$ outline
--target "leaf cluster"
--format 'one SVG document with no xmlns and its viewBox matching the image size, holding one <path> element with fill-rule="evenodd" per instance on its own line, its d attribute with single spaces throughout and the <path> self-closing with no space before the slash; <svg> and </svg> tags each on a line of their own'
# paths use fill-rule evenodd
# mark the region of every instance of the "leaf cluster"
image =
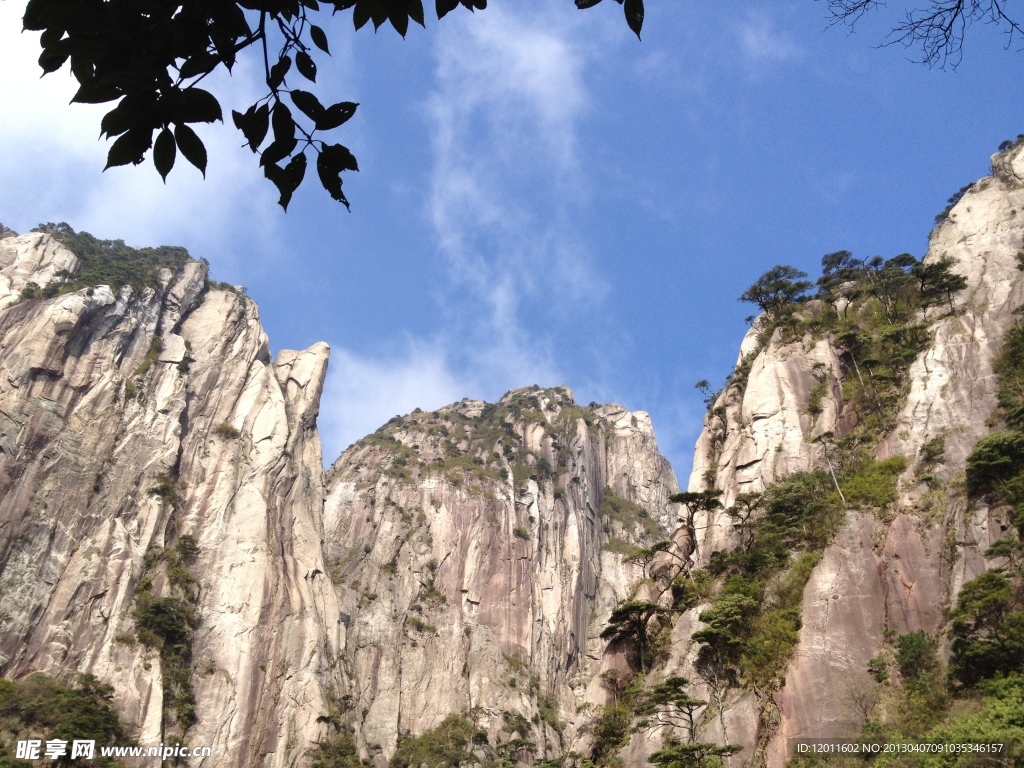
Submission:
<svg viewBox="0 0 1024 768">
<path fill-rule="evenodd" d="M 208 0 L 182 3 L 166 0 L 29 0 L 23 19 L 24 29 L 40 32 L 40 65 L 45 75 L 68 66 L 79 85 L 72 102 L 115 105 L 101 118 L 101 135 L 112 139 L 105 168 L 142 163 L 149 152 L 156 170 L 165 181 L 180 155 L 205 175 L 208 164 L 207 148 L 193 126 L 224 121 L 219 97 L 200 85 L 220 68 L 230 73 L 241 55 L 253 46 L 262 53 L 266 93 L 244 111 L 232 110 L 232 119 L 253 152 L 260 155 L 259 166 L 280 194 L 279 203 L 285 210 L 306 174 L 308 152 L 312 151 L 320 183 L 333 199 L 348 207 L 341 176 L 345 171 L 358 171 L 358 162 L 346 146 L 321 137 L 349 121 L 359 105 L 346 100 L 325 103 L 298 83 L 316 83 L 318 69 L 314 54 L 330 56 L 330 40 L 323 26 L 314 23 L 318 13 L 350 11 L 356 31 L 370 23 L 377 29 L 388 22 L 404 38 L 411 22 L 424 26 L 423 0 L 286 0 Z M 434 0 L 438 19 L 461 6 L 471 11 L 486 9 L 487 0 Z M 617 0 L 624 8 L 628 26 L 639 36 L 644 16 L 643 0 Z M 601 0 L 576 0 L 580 9 L 596 6 Z"/>
</svg>

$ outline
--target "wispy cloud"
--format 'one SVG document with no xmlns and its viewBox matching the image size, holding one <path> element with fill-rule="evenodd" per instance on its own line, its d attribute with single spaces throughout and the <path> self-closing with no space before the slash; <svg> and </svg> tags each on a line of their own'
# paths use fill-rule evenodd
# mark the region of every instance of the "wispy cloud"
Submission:
<svg viewBox="0 0 1024 768">
<path fill-rule="evenodd" d="M 747 65 L 758 70 L 792 61 L 801 58 L 804 54 L 803 48 L 797 44 L 789 33 L 782 28 L 775 14 L 762 11 L 751 11 L 736 25 L 736 34 L 740 50 Z"/>
<path fill-rule="evenodd" d="M 522 367 L 522 359 L 543 357 L 546 340 L 523 323 L 523 311 L 540 311 L 556 321 L 560 312 L 601 298 L 608 289 L 588 258 L 583 240 L 573 224 L 575 211 L 587 204 L 587 182 L 578 154 L 580 124 L 591 106 L 583 76 L 589 53 L 578 41 L 574 22 L 561 17 L 556 24 L 534 5 L 532 11 L 511 12 L 498 6 L 472 19 L 463 18 L 443 31 L 437 45 L 437 80 L 426 107 L 433 136 L 434 174 L 427 211 L 452 284 L 446 299 L 452 321 L 468 320 L 486 352 L 478 362 L 498 365 L 510 375 Z"/>
<path fill-rule="evenodd" d="M 322 441 L 325 462 L 329 464 L 350 444 L 361 437 L 371 433 L 394 415 L 407 413 L 418 407 L 431 410 L 464 397 L 464 385 L 458 381 L 448 367 L 444 351 L 436 345 L 412 343 L 399 355 L 374 359 L 361 357 L 344 349 L 332 349 L 329 365 L 329 374 L 322 399 L 321 412 L 318 423 Z"/>
<path fill-rule="evenodd" d="M 333 451 L 372 431 L 395 413 L 430 408 L 468 396 L 492 399 L 516 385 L 564 383 L 554 337 L 558 325 L 592 312 L 608 289 L 588 259 L 586 247 L 574 224 L 575 211 L 587 204 L 585 175 L 579 160 L 580 123 L 591 106 L 583 75 L 588 54 L 576 40 L 575 18 L 554 23 L 537 3 L 530 9 L 489 8 L 485 13 L 451 18 L 437 28 L 435 82 L 422 110 L 431 134 L 433 180 L 425 209 L 445 271 L 436 289 L 440 306 L 437 332 L 408 341 L 398 354 L 360 355 L 335 346 L 321 419 L 328 462 Z"/>
</svg>

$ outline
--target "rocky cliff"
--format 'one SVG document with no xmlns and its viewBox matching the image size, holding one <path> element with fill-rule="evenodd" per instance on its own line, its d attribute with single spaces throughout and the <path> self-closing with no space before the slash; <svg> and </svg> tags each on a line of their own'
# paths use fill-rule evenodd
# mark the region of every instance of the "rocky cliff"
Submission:
<svg viewBox="0 0 1024 768">
<path fill-rule="evenodd" d="M 370 752 L 390 757 L 400 733 L 422 733 L 450 715 L 472 711 L 476 726 L 495 744 L 507 742 L 513 733 L 537 746 L 536 759 L 563 755 L 578 730 L 559 721 L 588 700 L 588 687 L 600 667 L 605 644 L 598 636 L 616 602 L 632 596 L 643 571 L 624 560 L 631 550 L 660 541 L 673 520 L 667 497 L 678 489 L 670 466 L 658 453 L 649 417 L 614 406 L 577 406 L 567 388 L 511 390 L 498 404 L 469 401 L 392 421 L 345 452 L 328 473 L 325 513 L 328 563 L 348 629 L 342 653 L 354 711 L 360 712 L 357 733 Z M 519 714 L 533 725 L 514 727 Z"/>
<path fill-rule="evenodd" d="M 312 749 L 338 728 L 353 728 L 361 753 L 385 764 L 401 735 L 426 731 L 450 715 L 471 715 L 497 745 L 516 735 L 516 751 L 524 760 L 562 754 L 579 733 L 564 715 L 604 693 L 588 689 L 596 673 L 615 660 L 598 636 L 615 603 L 632 595 L 643 569 L 627 560 L 634 551 L 662 539 L 675 520 L 667 497 L 678 489 L 670 466 L 658 453 L 649 417 L 614 406 L 576 406 L 568 388 L 513 390 L 497 405 L 471 401 L 397 419 L 350 448 L 324 476 L 315 420 L 329 351 L 321 343 L 304 352 L 281 351 L 274 362 L 254 304 L 236 288 L 208 282 L 205 263 L 138 252 L 129 257 L 153 262 L 147 279 L 125 282 L 108 259 L 125 246 L 69 235 L 92 250 L 83 262 L 51 234 L 7 235 L 0 247 L 0 368 L 0 546 L 0 669 L 11 679 L 39 670 L 70 681 L 86 672 L 113 686 L 116 709 L 144 745 L 180 739 L 213 747 L 215 758 L 194 764 L 293 765 L 309 761 Z M 98 276 L 112 283 L 78 286 L 80 275 Z"/>
<path fill-rule="evenodd" d="M 948 309 L 941 303 L 921 310 L 909 321 L 924 329 L 919 350 L 889 384 L 868 381 L 865 389 L 888 387 L 893 394 L 891 405 L 879 394 L 880 409 L 891 408 L 869 438 L 861 427 L 875 405 L 859 406 L 848 395 L 871 374 L 851 351 L 851 341 L 810 328 L 796 338 L 779 327 L 766 340 L 763 316 L 743 341 L 736 374 L 711 408 L 696 449 L 689 489 L 719 488 L 728 507 L 744 492 L 761 492 L 791 472 L 825 469 L 844 439 L 872 446 L 877 460 L 905 456 L 906 468 L 899 478 L 897 499 L 882 512 L 852 508 L 808 580 L 801 604 L 802 626 L 792 661 L 778 692 L 762 692 L 755 708 L 736 690 L 737 726 L 732 737 L 746 743 L 742 757 L 776 766 L 784 764 L 788 737 L 855 736 L 870 712 L 876 686 L 868 673 L 869 662 L 883 653 L 886 638 L 917 630 L 939 635 L 961 586 L 993 565 L 982 553 L 1010 529 L 1007 509 L 967 502 L 961 489 L 965 459 L 978 440 L 992 429 L 999 385 L 992 364 L 1024 298 L 1019 254 L 1024 246 L 1024 145 L 1018 144 L 992 158 L 993 175 L 974 183 L 939 220 L 931 236 L 925 265 L 947 260 L 967 284 Z M 705 552 L 737 547 L 736 522 L 719 509 L 705 516 Z M 822 311 L 813 301 L 796 312 L 797 321 Z M 840 316 L 851 300 L 839 295 L 834 308 Z"/>
<path fill-rule="evenodd" d="M 91 673 L 114 687 L 116 707 L 144 745 L 170 741 L 187 728 L 189 742 L 213 746 L 212 764 L 293 766 L 323 730 L 330 659 L 336 654 L 340 628 L 336 596 L 323 574 L 322 463 L 315 422 L 328 351 L 322 344 L 303 352 L 282 351 L 274 363 L 254 304 L 238 292 L 210 286 L 203 263 L 178 259 L 174 269 L 155 267 L 150 285 L 94 285 L 47 298 L 19 300 L 39 287 L 67 282 L 83 267 L 78 258 L 48 233 L 0 239 L 0 507 L 0 670 L 9 678 L 40 670 L 70 680 L 79 672 Z"/>
<path fill-rule="evenodd" d="M 394 419 L 347 450 L 325 473 L 315 424 L 328 354 L 326 344 L 272 358 L 255 306 L 239 288 L 209 282 L 205 266 L 175 249 L 130 249 L 58 228 L 22 236 L 0 231 L 0 673 L 13 680 L 40 670 L 68 681 L 88 672 L 113 687 L 115 709 L 141 744 L 183 740 L 215 749 L 190 765 L 286 766 L 475 763 L 506 766 L 593 757 L 598 765 L 642 766 L 681 733 L 736 766 L 783 766 L 790 737 L 856 735 L 867 718 L 885 718 L 895 688 L 878 684 L 894 659 L 894 638 L 919 629 L 940 641 L 962 586 L 998 562 L 984 555 L 991 543 L 1013 534 L 1006 506 L 967 499 L 963 484 L 966 456 L 999 421 L 994 361 L 1024 299 L 1019 253 L 1024 249 L 1024 144 L 993 157 L 993 176 L 977 182 L 939 219 L 922 265 L 910 257 L 858 262 L 843 252 L 830 255 L 816 298 L 760 317 L 742 343 L 736 369 L 709 409 L 686 495 L 657 449 L 650 417 L 612 405 L 578 405 L 568 387 L 511 389 L 497 404 L 470 400 Z M 694 716 L 688 730 L 658 719 L 685 698 Z"/>
</svg>

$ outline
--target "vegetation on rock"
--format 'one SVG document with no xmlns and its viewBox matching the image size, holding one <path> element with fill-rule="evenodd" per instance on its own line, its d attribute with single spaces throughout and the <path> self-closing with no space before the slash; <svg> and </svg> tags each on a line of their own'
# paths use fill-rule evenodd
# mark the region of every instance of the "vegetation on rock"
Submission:
<svg viewBox="0 0 1024 768">
<path fill-rule="evenodd" d="M 97 749 L 93 760 L 62 758 L 61 765 L 88 765 L 100 768 L 123 768 L 123 763 L 98 754 L 101 746 L 123 746 L 131 743 L 128 733 L 112 709 L 113 689 L 90 675 L 81 675 L 72 686 L 42 673 L 34 673 L 20 680 L 13 681 L 0 678 L 0 765 L 4 768 L 27 768 L 35 763 L 16 759 L 13 745 L 16 741 L 30 738 L 44 740 L 56 739 L 67 741 L 69 754 L 73 740 L 95 740 Z"/>
<path fill-rule="evenodd" d="M 67 223 L 41 223 L 35 231 L 50 234 L 78 257 L 80 265 L 75 274 L 59 273 L 56 280 L 43 287 L 30 283 L 22 293 L 21 299 L 47 298 L 99 285 L 109 285 L 115 292 L 126 284 L 138 292 L 146 288 L 160 289 L 160 271 L 166 269 L 173 274 L 192 259 L 184 248 L 172 246 L 135 249 L 120 240 L 99 240 L 87 232 L 76 232 Z"/>
</svg>

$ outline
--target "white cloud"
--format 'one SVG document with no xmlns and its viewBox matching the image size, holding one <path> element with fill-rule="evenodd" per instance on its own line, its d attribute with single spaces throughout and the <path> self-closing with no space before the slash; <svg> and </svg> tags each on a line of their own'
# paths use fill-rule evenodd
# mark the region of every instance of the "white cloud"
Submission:
<svg viewBox="0 0 1024 768">
<path fill-rule="evenodd" d="M 510 388 L 556 380 L 544 354 L 523 354 L 520 341 L 513 338 L 501 339 L 465 354 L 457 340 L 449 337 L 430 340 L 414 339 L 407 341 L 399 351 L 377 355 L 362 355 L 333 344 L 318 422 L 325 463 L 329 465 L 353 442 L 377 429 L 393 416 L 405 414 L 417 408 L 429 411 L 467 397 L 495 400 Z"/>
<path fill-rule="evenodd" d="M 587 184 L 578 156 L 579 125 L 591 106 L 583 75 L 590 53 L 576 39 L 577 23 L 562 16 L 555 23 L 549 11 L 536 5 L 514 12 L 497 6 L 472 18 L 462 17 L 443 29 L 436 46 L 438 80 L 427 102 L 427 117 L 432 130 L 434 172 L 427 210 L 451 283 L 446 300 L 453 323 L 462 322 L 478 353 L 471 362 L 478 378 L 510 377 L 510 386 L 519 386 L 523 370 L 549 374 L 557 369 L 547 352 L 548 340 L 526 329 L 537 326 L 524 321 L 524 304 L 557 320 L 585 302 L 591 308 L 607 293 L 607 287 L 592 266 L 573 223 L 577 211 L 587 204 Z"/>
<path fill-rule="evenodd" d="M 373 359 L 363 358 L 344 349 L 333 348 L 329 364 L 329 373 L 322 399 L 321 412 L 318 422 L 324 449 L 324 461 L 329 464 L 352 442 L 374 431 L 394 415 L 407 413 L 418 407 L 430 411 L 465 396 L 465 385 L 459 382 L 449 369 L 444 352 L 440 348 L 427 345 L 411 345 L 403 354 L 391 358 Z"/>
<path fill-rule="evenodd" d="M 780 29 L 775 17 L 763 12 L 751 12 L 736 26 L 736 33 L 741 52 L 748 65 L 759 69 L 789 62 L 804 56 L 804 51 L 785 30 Z"/>
</svg>

